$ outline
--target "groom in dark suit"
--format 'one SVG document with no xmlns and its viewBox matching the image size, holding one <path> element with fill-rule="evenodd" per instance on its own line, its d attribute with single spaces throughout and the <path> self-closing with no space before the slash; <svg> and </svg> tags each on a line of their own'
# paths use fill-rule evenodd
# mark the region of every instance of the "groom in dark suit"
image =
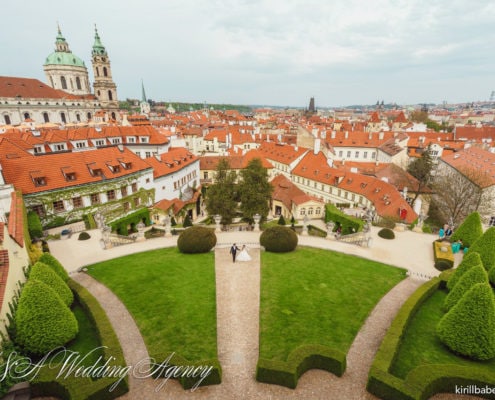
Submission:
<svg viewBox="0 0 495 400">
<path fill-rule="evenodd" d="M 239 249 L 240 250 L 236 245 L 235 243 L 234 243 L 231 248 L 230 251 L 231 255 L 232 254 L 233 261 L 235 264 L 236 254 Z"/>
</svg>

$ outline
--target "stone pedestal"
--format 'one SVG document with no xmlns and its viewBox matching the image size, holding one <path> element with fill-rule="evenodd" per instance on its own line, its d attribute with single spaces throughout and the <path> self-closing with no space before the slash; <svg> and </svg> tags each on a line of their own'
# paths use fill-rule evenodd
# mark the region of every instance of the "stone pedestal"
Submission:
<svg viewBox="0 0 495 400">
<path fill-rule="evenodd" d="M 335 240 L 335 236 L 333 232 L 334 226 L 335 228 L 335 224 L 333 221 L 329 221 L 326 225 L 327 230 L 327 234 L 326 239 L 331 240 Z"/>
<path fill-rule="evenodd" d="M 259 224 L 261 220 L 261 216 L 259 214 L 255 214 L 253 217 L 254 221 L 254 230 L 255 232 L 259 232 L 260 230 L 260 228 Z"/>
<path fill-rule="evenodd" d="M 165 237 L 170 237 L 172 236 L 171 229 L 171 218 L 167 216 L 164 221 L 165 229 Z"/>
<path fill-rule="evenodd" d="M 303 220 L 303 225 L 302 232 L 301 234 L 305 236 L 308 235 L 308 225 L 309 219 L 306 215 Z"/>
<path fill-rule="evenodd" d="M 137 242 L 141 242 L 146 240 L 144 233 L 145 226 L 144 223 L 140 222 L 139 222 L 136 227 L 138 230 L 136 241 Z"/>
<path fill-rule="evenodd" d="M 220 223 L 222 218 L 221 217 L 220 215 L 216 215 L 213 217 L 216 225 L 215 229 L 215 233 L 220 233 L 221 231 Z"/>
</svg>

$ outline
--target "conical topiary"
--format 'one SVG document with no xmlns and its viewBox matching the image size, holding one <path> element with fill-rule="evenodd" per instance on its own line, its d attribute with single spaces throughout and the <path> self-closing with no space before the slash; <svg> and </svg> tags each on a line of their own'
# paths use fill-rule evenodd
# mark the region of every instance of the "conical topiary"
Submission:
<svg viewBox="0 0 495 400">
<path fill-rule="evenodd" d="M 286 222 L 283 216 L 284 215 L 280 215 L 278 222 L 278 226 L 279 225 L 285 226 L 286 224 Z"/>
<path fill-rule="evenodd" d="M 481 219 L 479 212 L 474 212 L 469 215 L 466 218 L 459 227 L 455 230 L 450 239 L 453 242 L 460 240 L 463 242 L 463 246 L 470 247 L 478 239 L 483 235 L 483 231 Z"/>
<path fill-rule="evenodd" d="M 60 297 L 64 303 L 68 306 L 72 304 L 74 299 L 73 294 L 69 287 L 67 285 L 53 269 L 47 265 L 43 263 L 38 261 L 32 267 L 29 276 L 30 281 L 34 279 L 44 283 L 54 290 Z"/>
<path fill-rule="evenodd" d="M 67 272 L 60 262 L 53 256 L 49 253 L 43 253 L 41 257 L 40 257 L 38 261 L 43 263 L 47 265 L 53 269 L 62 279 L 64 282 L 68 282 L 69 277 Z"/>
<path fill-rule="evenodd" d="M 78 331 L 78 324 L 74 315 L 57 294 L 46 284 L 36 280 L 29 279 L 21 293 L 15 318 L 16 335 L 15 342 L 21 346 L 26 352 L 42 355 L 60 346 L 64 345 L 75 337 Z"/>
<path fill-rule="evenodd" d="M 476 252 L 469 251 L 465 256 L 459 265 L 454 271 L 452 275 L 447 282 L 447 286 L 448 290 L 452 290 L 456 283 L 457 283 L 464 273 L 474 266 L 478 265 L 483 267 L 482 261 L 479 254 Z"/>
<path fill-rule="evenodd" d="M 480 283 L 484 283 L 488 284 L 488 278 L 487 274 L 485 270 L 480 264 L 471 268 L 459 279 L 457 283 L 449 293 L 445 299 L 443 307 L 445 311 L 450 310 L 462 297 L 470 288 L 476 284 Z"/>
<path fill-rule="evenodd" d="M 492 286 L 495 288 L 495 267 L 492 267 L 489 272 L 488 274 L 489 280 Z"/>
<path fill-rule="evenodd" d="M 461 299 L 440 321 L 437 326 L 437 333 L 441 341 L 450 349 L 454 352 L 478 360 L 488 360 L 495 357 L 495 300 L 492 288 L 487 284 L 475 284 Z"/>
<path fill-rule="evenodd" d="M 491 227 L 469 248 L 469 251 L 479 252 L 484 268 L 488 271 L 495 266 L 495 227 Z"/>
</svg>

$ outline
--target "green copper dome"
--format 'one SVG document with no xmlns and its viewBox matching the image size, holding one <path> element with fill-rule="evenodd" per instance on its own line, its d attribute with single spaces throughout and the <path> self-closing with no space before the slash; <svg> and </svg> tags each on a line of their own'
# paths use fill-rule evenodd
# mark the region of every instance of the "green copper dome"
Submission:
<svg viewBox="0 0 495 400">
<path fill-rule="evenodd" d="M 85 67 L 84 62 L 77 56 L 71 53 L 63 52 L 54 52 L 47 57 L 44 65 L 68 65 L 72 66 Z"/>
</svg>

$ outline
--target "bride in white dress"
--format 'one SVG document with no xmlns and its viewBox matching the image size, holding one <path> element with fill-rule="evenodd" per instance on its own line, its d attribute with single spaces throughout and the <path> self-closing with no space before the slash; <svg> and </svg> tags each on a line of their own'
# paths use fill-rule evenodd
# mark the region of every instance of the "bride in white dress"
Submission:
<svg viewBox="0 0 495 400">
<path fill-rule="evenodd" d="M 248 253 L 247 248 L 245 245 L 243 245 L 240 252 L 237 257 L 236 260 L 239 261 L 251 261 L 252 259 Z"/>
</svg>

